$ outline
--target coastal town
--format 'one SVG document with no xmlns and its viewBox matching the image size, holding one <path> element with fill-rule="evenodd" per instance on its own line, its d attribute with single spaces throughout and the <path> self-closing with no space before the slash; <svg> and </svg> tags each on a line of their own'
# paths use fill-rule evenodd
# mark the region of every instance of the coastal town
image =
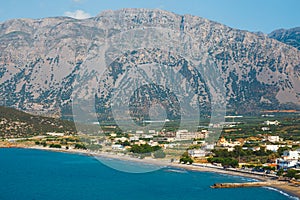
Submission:
<svg viewBox="0 0 300 200">
<path fill-rule="evenodd" d="M 52 132 L 36 133 L 32 135 L 8 134 L 9 131 L 24 130 L 24 126 L 30 129 L 31 125 L 23 121 L 10 121 L 4 118 L 0 118 L 0 127 L 2 138 L 0 141 L 0 147 L 14 147 L 33 148 L 74 152 L 81 152 L 93 154 L 104 154 L 107 156 L 113 156 L 134 158 L 140 160 L 150 159 L 163 161 L 171 163 L 177 163 L 202 166 L 225 169 L 234 169 L 249 173 L 256 173 L 272 177 L 281 177 L 287 179 L 300 180 L 300 145 L 299 132 L 300 122 L 297 112 L 295 115 L 281 116 L 277 116 L 268 114 L 257 117 L 229 116 L 225 117 L 226 121 L 222 125 L 222 133 L 218 140 L 213 143 L 209 143 L 207 139 L 214 131 L 215 124 L 208 124 L 208 126 L 199 126 L 198 130 L 193 132 L 186 129 L 173 131 L 163 130 L 149 130 L 145 132 L 141 130 L 123 132 L 117 131 L 115 126 L 108 126 L 97 132 L 97 134 L 86 134 L 66 129 L 60 132 L 57 130 Z M 47 121 L 47 119 L 43 119 L 43 123 L 55 125 L 55 122 Z M 58 128 L 63 128 L 62 123 L 57 123 Z"/>
</svg>

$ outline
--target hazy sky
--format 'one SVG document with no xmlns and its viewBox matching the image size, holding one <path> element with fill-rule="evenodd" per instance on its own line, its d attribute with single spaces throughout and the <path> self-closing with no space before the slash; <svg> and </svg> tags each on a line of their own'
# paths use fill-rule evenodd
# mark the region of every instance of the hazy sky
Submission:
<svg viewBox="0 0 300 200">
<path fill-rule="evenodd" d="M 300 26 L 300 0 L 184 0 L 98 0 L 0 0 L 0 22 L 14 18 L 40 18 L 58 16 L 72 16 L 78 18 L 85 18 L 99 14 L 101 11 L 109 9 L 114 10 L 122 8 L 157 8 L 166 10 L 181 14 L 190 14 L 195 15 L 213 20 L 235 28 L 243 29 L 253 31 L 260 31 L 268 33 L 275 29 L 282 28 L 288 28 Z"/>
</svg>

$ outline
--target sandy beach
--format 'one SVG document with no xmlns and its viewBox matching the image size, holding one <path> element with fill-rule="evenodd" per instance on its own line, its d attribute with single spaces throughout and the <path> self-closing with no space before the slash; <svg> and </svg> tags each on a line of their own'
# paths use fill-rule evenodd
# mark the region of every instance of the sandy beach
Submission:
<svg viewBox="0 0 300 200">
<path fill-rule="evenodd" d="M 218 173 L 230 175 L 234 176 L 238 176 L 250 178 L 261 181 L 274 181 L 274 179 L 274 178 L 265 176 L 244 172 L 225 170 L 223 168 L 214 166 L 209 164 L 193 164 L 191 165 L 175 163 L 175 162 L 171 163 L 168 159 L 163 159 L 143 158 L 145 159 L 134 158 L 127 155 L 115 154 L 103 152 L 92 152 L 88 150 L 70 149 L 68 150 L 51 148 L 38 146 L 33 146 L 31 147 L 15 147 L 18 148 L 22 148 L 42 150 L 70 153 L 81 154 L 89 156 L 98 157 L 102 157 L 116 159 L 133 162 L 139 162 L 147 164 L 156 165 L 163 167 L 171 167 L 178 168 L 195 171 L 206 172 Z M 282 184 L 275 184 L 271 186 L 271 187 L 284 192 L 292 196 L 300 198 L 300 185 L 296 186 L 293 184 L 286 181 L 281 181 L 275 180 L 276 181 Z"/>
</svg>

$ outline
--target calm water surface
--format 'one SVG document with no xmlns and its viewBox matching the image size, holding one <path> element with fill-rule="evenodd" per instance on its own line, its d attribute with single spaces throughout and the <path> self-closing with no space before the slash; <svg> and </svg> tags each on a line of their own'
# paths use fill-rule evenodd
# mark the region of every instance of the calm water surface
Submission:
<svg viewBox="0 0 300 200">
<path fill-rule="evenodd" d="M 190 200 L 188 199 L 207 200 L 228 199 L 233 200 L 237 199 L 250 200 L 278 200 L 295 199 L 279 192 L 264 188 L 213 189 L 212 190 L 209 186 L 217 182 L 245 182 L 250 180 L 245 178 L 211 173 L 169 169 L 167 168 L 152 172 L 139 174 L 132 174 L 118 171 L 110 168 L 102 164 L 94 158 L 82 155 L 46 151 L 25 149 L 0 149 L 0 200 L 12 200 L 16 199 L 33 200 L 51 200 L 55 199 L 60 200 L 90 200 L 94 199 L 101 200 L 111 199 L 130 200 L 138 199 L 147 200 L 157 200 L 161 199 L 168 200 Z"/>
</svg>

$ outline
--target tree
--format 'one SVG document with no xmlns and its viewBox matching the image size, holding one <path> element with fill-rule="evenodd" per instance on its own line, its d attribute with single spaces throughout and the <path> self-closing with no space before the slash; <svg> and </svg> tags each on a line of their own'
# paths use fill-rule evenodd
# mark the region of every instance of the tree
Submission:
<svg viewBox="0 0 300 200">
<path fill-rule="evenodd" d="M 188 152 L 184 152 L 181 157 L 180 159 L 180 163 L 187 164 L 192 164 L 194 162 L 192 158 L 189 156 Z"/>
<path fill-rule="evenodd" d="M 227 158 L 215 157 L 211 157 L 213 158 L 208 158 L 207 161 L 211 163 L 222 163 L 220 164 L 224 167 L 234 167 L 234 168 L 239 166 L 239 164 L 238 160 L 231 158 Z"/>
<path fill-rule="evenodd" d="M 86 150 L 87 149 L 85 145 L 84 144 L 76 143 L 74 147 L 76 149 L 82 149 Z"/>
<path fill-rule="evenodd" d="M 140 145 L 132 145 L 130 151 L 130 152 L 142 154 L 150 153 L 161 149 L 161 147 L 157 146 L 153 146 L 153 147 L 148 144 L 144 144 Z"/>
<path fill-rule="evenodd" d="M 284 151 L 289 150 L 290 150 L 290 148 L 286 146 L 284 147 L 279 147 L 277 151 L 277 153 L 280 155 L 278 156 L 282 156 Z"/>
<path fill-rule="evenodd" d="M 300 175 L 297 170 L 291 169 L 289 169 L 286 174 L 287 175 L 283 175 L 286 177 L 298 179 L 300 178 Z"/>
<path fill-rule="evenodd" d="M 59 144 L 50 144 L 50 146 L 48 147 L 53 148 L 61 148 L 61 145 Z"/>
<path fill-rule="evenodd" d="M 282 176 L 284 172 L 284 170 L 282 168 L 277 171 L 277 176 Z"/>
<path fill-rule="evenodd" d="M 39 144 L 43 145 L 43 147 L 46 147 L 47 145 L 46 141 L 44 141 Z"/>
</svg>

